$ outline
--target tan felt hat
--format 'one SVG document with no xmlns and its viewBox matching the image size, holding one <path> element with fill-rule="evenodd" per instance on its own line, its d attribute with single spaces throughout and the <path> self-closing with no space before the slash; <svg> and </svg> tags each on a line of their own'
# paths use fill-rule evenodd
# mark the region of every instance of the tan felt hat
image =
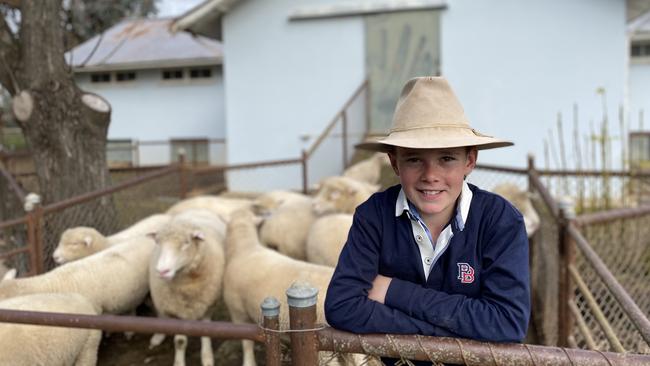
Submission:
<svg viewBox="0 0 650 366">
<path fill-rule="evenodd" d="M 421 149 L 475 146 L 479 149 L 487 149 L 510 146 L 514 143 L 482 134 L 472 128 L 469 124 L 459 101 L 445 78 L 441 77 L 418 77 L 410 80 L 405 84 L 397 104 L 388 136 L 377 141 L 361 143 L 355 146 L 362 149 L 385 152 L 389 152 L 395 147 L 400 147 Z"/>
</svg>

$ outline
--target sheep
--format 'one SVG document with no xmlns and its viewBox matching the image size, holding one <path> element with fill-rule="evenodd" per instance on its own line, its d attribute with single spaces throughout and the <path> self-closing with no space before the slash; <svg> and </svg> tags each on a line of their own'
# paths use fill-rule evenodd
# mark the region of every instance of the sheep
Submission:
<svg viewBox="0 0 650 366">
<path fill-rule="evenodd" d="M 157 245 L 153 253 L 149 267 L 149 280 L 151 297 L 158 316 L 194 320 L 202 319 L 210 321 L 216 301 L 220 298 L 225 260 L 223 250 L 223 243 L 226 227 L 220 217 L 206 210 L 189 210 L 175 216 L 168 225 L 154 235 Z M 188 338 L 184 335 L 176 335 L 174 339 L 175 349 L 175 366 L 185 365 L 185 351 Z M 202 365 L 213 365 L 214 357 L 210 337 L 201 337 L 201 355 Z M 150 346 L 155 347 L 163 341 L 164 335 L 156 334 L 151 339 Z"/>
<path fill-rule="evenodd" d="M 355 164 L 349 167 L 343 172 L 343 176 L 355 179 L 359 181 L 371 184 L 377 184 L 380 179 L 383 166 L 390 166 L 390 161 L 386 153 L 378 152 L 370 157 Z"/>
<path fill-rule="evenodd" d="M 316 217 L 313 211 L 313 202 L 311 198 L 301 201 L 297 201 L 288 202 L 282 205 L 271 215 L 266 218 L 260 228 L 260 239 L 263 244 L 293 258 L 302 260 L 306 259 L 305 247 L 309 229 Z"/>
<path fill-rule="evenodd" d="M 306 244 L 306 257 L 308 262 L 332 266 L 336 266 L 339 255 L 347 239 L 349 230 L 352 225 L 352 220 L 353 216 L 350 214 L 332 214 L 320 217 L 313 223 L 309 231 Z"/>
<path fill-rule="evenodd" d="M 26 278 L 6 279 L 0 281 L 0 300 L 16 296 L 48 292 L 74 292 L 83 295 L 98 309 L 103 313 L 119 314 L 128 312 L 134 309 L 143 301 L 149 290 L 148 275 L 148 263 L 155 245 L 153 240 L 145 236 L 131 238 L 121 243 L 82 259 L 62 265 L 44 274 Z"/>
<path fill-rule="evenodd" d="M 288 309 L 285 292 L 294 281 L 307 281 L 319 290 L 320 295 L 317 303 L 318 315 L 318 322 L 325 323 L 323 309 L 324 295 L 333 273 L 333 267 L 313 264 L 296 260 L 261 245 L 257 232 L 256 223 L 257 219 L 250 210 L 238 210 L 232 214 L 228 227 L 225 243 L 226 265 L 224 276 L 224 300 L 234 323 L 257 322 L 261 316 L 260 305 L 264 299 L 269 296 L 276 297 L 281 303 L 280 323 L 288 321 Z M 253 350 L 253 341 L 243 340 L 243 366 L 256 366 Z"/>
<path fill-rule="evenodd" d="M 492 188 L 492 192 L 501 196 L 513 204 L 523 215 L 527 234 L 529 238 L 533 236 L 540 226 L 540 218 L 533 206 L 530 197 L 530 193 L 520 189 L 517 185 L 510 183 L 502 183 Z"/>
<path fill-rule="evenodd" d="M 333 176 L 324 179 L 321 183 L 314 199 L 313 209 L 318 216 L 335 212 L 352 214 L 358 205 L 365 201 L 374 193 L 376 193 L 380 186 L 358 181 L 350 177 Z"/>
<path fill-rule="evenodd" d="M 190 198 L 181 201 L 175 204 L 166 211 L 167 214 L 174 215 L 189 209 L 207 209 L 222 218 L 225 222 L 229 222 L 229 217 L 232 212 L 240 208 L 249 207 L 252 205 L 252 200 L 239 198 L 234 198 L 215 196 L 204 195 Z"/>
<path fill-rule="evenodd" d="M 92 366 L 96 365 L 98 349 L 101 338 L 101 331 L 92 329 L 81 329 L 47 326 L 24 325 L 5 323 L 0 323 L 0 365 L 63 365 Z M 76 293 L 44 293 L 16 297 L 0 301 L 0 308 L 5 309 L 27 311 L 41 311 L 59 313 L 69 313 L 89 315 L 97 315 L 98 311 L 89 300 Z"/>
<path fill-rule="evenodd" d="M 290 204 L 294 202 L 310 200 L 309 196 L 303 194 L 290 191 L 276 190 L 275 191 L 265 192 L 254 199 L 252 205 L 253 212 L 257 215 L 262 216 L 268 216 L 281 206 L 286 204 Z"/>
<path fill-rule="evenodd" d="M 65 230 L 62 235 L 57 247 L 53 253 L 53 259 L 58 264 L 62 264 L 82 258 L 107 248 L 108 247 L 126 240 L 131 237 L 145 235 L 149 233 L 154 232 L 161 228 L 169 222 L 171 216 L 164 214 L 154 214 L 136 223 L 128 228 L 113 235 L 105 237 L 94 228 L 81 226 Z"/>
</svg>

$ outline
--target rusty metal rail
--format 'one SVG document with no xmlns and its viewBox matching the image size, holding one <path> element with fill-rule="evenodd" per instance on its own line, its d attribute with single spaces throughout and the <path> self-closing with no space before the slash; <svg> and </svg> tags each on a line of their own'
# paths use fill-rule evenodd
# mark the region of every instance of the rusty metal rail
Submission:
<svg viewBox="0 0 650 366">
<path fill-rule="evenodd" d="M 577 349 L 520 344 L 487 343 L 463 339 L 440 337 L 430 337 L 407 335 L 388 335 L 380 334 L 358 335 L 329 328 L 318 331 L 320 350 L 340 352 L 348 352 L 363 353 L 396 358 L 404 357 L 405 359 L 471 365 L 496 365 L 500 366 L 511 365 L 529 366 L 548 365 L 594 366 L 599 365 L 608 366 L 619 365 L 623 366 L 650 365 L 650 355 L 612 353 Z"/>
<path fill-rule="evenodd" d="M 645 206 L 643 206 L 632 208 L 624 208 L 605 211 L 581 215 L 575 218 L 574 221 L 576 225 L 581 226 L 599 224 L 612 221 L 627 219 L 650 214 L 650 204 Z"/>
<path fill-rule="evenodd" d="M 72 198 L 57 202 L 43 207 L 43 214 L 45 214 L 61 210 L 68 207 L 119 191 L 130 187 L 138 185 L 150 180 L 177 172 L 181 171 L 181 167 L 178 163 L 165 168 L 143 175 L 122 183 L 103 189 L 76 196 Z"/>
<path fill-rule="evenodd" d="M 650 345 L 650 322 L 643 312 L 620 284 L 609 270 L 602 260 L 591 247 L 590 245 L 574 224 L 570 224 L 567 229 L 569 234 L 575 242 L 576 246 L 582 253 L 587 262 L 589 262 L 608 289 L 640 333 L 647 344 Z"/>
<path fill-rule="evenodd" d="M 100 329 L 113 332 L 124 332 L 129 331 L 143 333 L 183 334 L 190 336 L 207 336 L 219 339 L 245 339 L 263 343 L 265 339 L 264 331 L 257 324 L 236 324 L 228 322 L 218 321 L 212 322 L 128 316 L 70 314 L 0 309 L 0 322 L 54 326 L 91 329 Z"/>
</svg>

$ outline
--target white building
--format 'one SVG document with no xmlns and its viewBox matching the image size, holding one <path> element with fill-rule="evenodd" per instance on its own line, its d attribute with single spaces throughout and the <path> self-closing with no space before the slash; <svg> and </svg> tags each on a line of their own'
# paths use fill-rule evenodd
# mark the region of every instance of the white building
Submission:
<svg viewBox="0 0 650 366">
<path fill-rule="evenodd" d="M 102 34 L 87 41 L 66 54 L 68 61 L 73 67 L 78 85 L 85 90 L 99 94 L 108 100 L 112 108 L 112 117 L 108 133 L 109 143 L 109 160 L 115 163 L 141 165 L 167 164 L 177 158 L 178 148 L 184 148 L 189 160 L 203 163 L 220 164 L 225 163 L 225 147 L 223 141 L 225 136 L 224 95 L 222 68 L 223 49 L 219 41 L 200 36 L 195 37 L 185 32 L 171 33 L 170 28 L 171 19 L 137 19 L 122 21 Z"/>
<path fill-rule="evenodd" d="M 481 152 L 479 162 L 524 167 L 529 151 L 536 156 L 538 166 L 544 166 L 545 143 L 558 154 L 557 118 L 561 112 L 567 152 L 567 168 L 576 168 L 571 149 L 574 103 L 578 106 L 579 134 L 587 140 L 590 125 L 598 127 L 603 119 L 603 104 L 607 106 L 610 129 L 618 136 L 618 107 L 626 104 L 628 58 L 626 31 L 626 3 L 622 0 L 528 0 L 471 1 L 467 0 L 345 1 L 334 0 L 274 1 L 237 0 L 209 0 L 177 19 L 173 27 L 214 36 L 223 41 L 225 58 L 226 119 L 229 163 L 296 158 L 305 144 L 301 136 L 313 136 L 322 130 L 366 76 L 370 78 L 371 124 L 373 132 L 385 132 L 401 86 L 408 78 L 425 74 L 441 74 L 449 79 L 465 108 L 472 125 L 477 129 L 516 142 L 514 147 Z M 287 167 L 285 173 L 263 179 L 230 177 L 231 189 L 259 189 L 274 186 L 289 186 L 300 180 L 300 168 Z M 614 141 L 612 162 L 620 162 L 620 150 Z"/>
</svg>

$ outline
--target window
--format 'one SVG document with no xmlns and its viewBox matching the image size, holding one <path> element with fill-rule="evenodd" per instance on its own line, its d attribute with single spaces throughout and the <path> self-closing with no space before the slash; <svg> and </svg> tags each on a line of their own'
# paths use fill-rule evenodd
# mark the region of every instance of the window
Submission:
<svg viewBox="0 0 650 366">
<path fill-rule="evenodd" d="M 190 78 L 210 78 L 212 75 L 212 70 L 209 68 L 199 68 L 195 69 L 191 69 L 190 72 Z"/>
<path fill-rule="evenodd" d="M 162 73 L 162 79 L 165 80 L 183 79 L 183 70 L 181 69 L 173 69 L 169 70 L 163 70 Z"/>
<path fill-rule="evenodd" d="M 171 139 L 171 158 L 172 162 L 178 162 L 180 153 L 182 150 L 185 155 L 185 162 L 194 165 L 205 165 L 209 164 L 209 142 L 207 138 L 198 138 L 196 139 Z"/>
<path fill-rule="evenodd" d="M 107 162 L 110 167 L 128 167 L 133 166 L 133 145 L 131 139 L 112 139 L 107 141 Z"/>
<path fill-rule="evenodd" d="M 111 74 L 109 73 L 92 73 L 90 77 L 91 77 L 91 82 L 94 83 L 106 83 L 111 81 Z"/>
<path fill-rule="evenodd" d="M 638 42 L 634 42 L 631 44 L 630 53 L 631 58 L 635 58 L 650 57 L 650 41 L 642 41 L 644 42 L 636 41 Z"/>
<path fill-rule="evenodd" d="M 116 74 L 116 81 L 121 82 L 128 81 L 132 81 L 136 79 L 136 75 L 135 72 L 119 72 L 117 73 Z"/>
</svg>

